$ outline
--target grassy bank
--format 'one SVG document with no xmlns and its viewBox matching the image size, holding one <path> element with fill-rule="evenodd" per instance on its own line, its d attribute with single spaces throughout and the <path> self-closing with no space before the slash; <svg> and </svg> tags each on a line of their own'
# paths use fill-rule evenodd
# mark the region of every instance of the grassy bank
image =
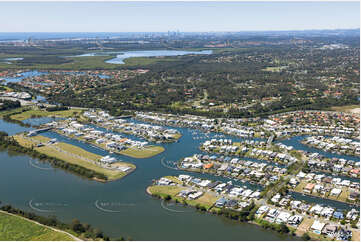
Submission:
<svg viewBox="0 0 361 242">
<path fill-rule="evenodd" d="M 74 239 L 70 236 L 62 232 L 55 231 L 42 225 L 36 223 L 25 219 L 24 218 L 0 212 L 0 240 L 5 241 L 38 241 L 73 241 Z"/>
<path fill-rule="evenodd" d="M 202 196 L 194 200 L 187 200 L 181 197 L 177 196 L 177 194 L 178 194 L 183 190 L 190 189 L 186 187 L 172 186 L 162 186 L 154 185 L 156 186 L 151 186 L 147 188 L 147 191 L 153 196 L 159 197 L 162 199 L 166 200 L 170 200 L 181 203 L 186 204 L 193 207 L 199 207 L 208 210 L 212 207 L 219 197 L 214 195 L 209 192 L 204 193 Z"/>
<path fill-rule="evenodd" d="M 73 117 L 79 114 L 84 110 L 80 109 L 73 109 L 58 111 L 51 111 L 51 112 L 34 108 L 35 109 L 28 110 L 17 114 L 11 115 L 11 118 L 17 120 L 22 121 L 30 118 L 39 117 L 61 117 L 65 118 L 69 117 Z"/>
<path fill-rule="evenodd" d="M 51 145 L 47 145 L 40 147 L 35 147 L 39 143 L 46 143 L 51 139 L 43 136 L 34 136 L 26 139 L 23 135 L 15 135 L 14 137 L 17 142 L 22 146 L 30 148 L 33 147 L 37 151 L 48 156 L 57 158 L 65 161 L 69 163 L 78 165 L 86 168 L 95 172 L 103 174 L 110 180 L 115 180 L 124 177 L 127 173 L 117 170 L 112 170 L 103 168 L 91 162 L 96 162 L 103 157 L 102 156 L 89 152 L 78 147 L 73 145 L 61 142 Z M 119 162 L 115 165 L 132 167 L 133 169 L 137 168 L 132 164 L 123 162 Z"/>
<path fill-rule="evenodd" d="M 186 200 L 176 195 L 183 190 L 189 189 L 189 187 L 179 186 L 164 186 L 152 185 L 147 188 L 147 193 L 155 197 L 157 197 L 166 201 L 170 201 L 191 206 L 201 211 L 207 211 L 213 214 L 221 215 L 233 220 L 241 222 L 246 222 L 261 226 L 262 228 L 275 231 L 282 234 L 287 234 L 300 237 L 303 239 L 305 235 L 309 237 L 309 239 L 316 240 L 330 240 L 330 238 L 324 235 L 318 235 L 311 232 L 310 229 L 315 219 L 305 217 L 301 224 L 297 228 L 286 224 L 271 223 L 263 219 L 264 215 L 258 218 L 254 215 L 259 208 L 253 202 L 247 207 L 237 211 L 235 210 L 224 208 L 220 208 L 213 206 L 216 201 L 219 197 L 208 191 L 196 200 Z M 176 177 L 165 177 L 179 184 Z M 358 238 L 356 233 L 355 237 Z"/>
<path fill-rule="evenodd" d="M 27 107 L 21 107 L 17 108 L 8 110 L 1 111 L 0 113 L 0 117 L 3 118 L 5 116 L 9 115 L 11 116 L 13 114 L 27 111 L 28 110 L 30 109 Z"/>
</svg>

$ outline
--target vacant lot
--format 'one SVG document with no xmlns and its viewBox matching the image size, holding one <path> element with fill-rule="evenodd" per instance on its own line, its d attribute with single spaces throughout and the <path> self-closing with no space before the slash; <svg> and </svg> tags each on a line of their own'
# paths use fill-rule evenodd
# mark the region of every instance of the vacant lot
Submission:
<svg viewBox="0 0 361 242">
<path fill-rule="evenodd" d="M 165 197 L 168 195 L 169 195 L 172 197 L 176 196 L 179 192 L 185 189 L 184 187 L 172 186 L 160 186 L 156 185 L 154 186 L 150 186 L 148 189 L 149 192 L 153 195 L 158 195 L 164 198 Z"/>
<path fill-rule="evenodd" d="M 187 201 L 190 205 L 194 206 L 198 204 L 202 205 L 203 206 L 207 209 L 208 209 L 213 206 L 213 204 L 218 200 L 216 199 L 220 198 L 208 192 L 207 192 L 200 197 L 200 198 L 193 200 Z"/>
<path fill-rule="evenodd" d="M 159 146 L 147 146 L 143 148 L 131 147 L 125 150 L 118 152 L 118 153 L 129 156 L 135 158 L 148 158 L 157 155 L 161 153 L 165 150 L 163 147 Z"/>
</svg>

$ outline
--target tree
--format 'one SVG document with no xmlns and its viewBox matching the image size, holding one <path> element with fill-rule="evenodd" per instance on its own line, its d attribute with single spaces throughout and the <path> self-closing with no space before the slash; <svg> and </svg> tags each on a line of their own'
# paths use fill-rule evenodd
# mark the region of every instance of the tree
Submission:
<svg viewBox="0 0 361 242">
<path fill-rule="evenodd" d="M 102 238 L 103 237 L 103 233 L 100 229 L 96 228 L 95 230 L 94 228 L 94 234 L 96 238 Z"/>
<path fill-rule="evenodd" d="M 289 230 L 288 226 L 282 223 L 279 228 L 279 232 L 282 233 L 289 233 L 290 230 Z"/>
<path fill-rule="evenodd" d="M 305 233 L 301 236 L 302 240 L 307 241 L 311 239 L 311 237 L 306 233 Z"/>
<path fill-rule="evenodd" d="M 73 219 L 71 224 L 71 228 L 74 232 L 78 233 L 82 233 L 86 231 L 85 230 L 83 226 L 78 219 Z"/>
</svg>

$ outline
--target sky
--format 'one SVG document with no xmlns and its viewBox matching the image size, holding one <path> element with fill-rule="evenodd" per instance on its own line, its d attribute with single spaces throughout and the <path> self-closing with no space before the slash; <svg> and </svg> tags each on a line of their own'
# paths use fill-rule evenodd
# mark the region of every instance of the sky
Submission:
<svg viewBox="0 0 361 242">
<path fill-rule="evenodd" d="M 182 32 L 231 31 L 293 30 L 316 29 L 323 29 L 360 28 L 360 2 L 354 2 L 0 2 L 0 32 L 162 32 L 178 30 Z"/>
</svg>

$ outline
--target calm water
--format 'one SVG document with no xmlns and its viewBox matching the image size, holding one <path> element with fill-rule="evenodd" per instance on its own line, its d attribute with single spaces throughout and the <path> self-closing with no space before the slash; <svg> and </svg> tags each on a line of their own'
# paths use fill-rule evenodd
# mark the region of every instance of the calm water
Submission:
<svg viewBox="0 0 361 242">
<path fill-rule="evenodd" d="M 47 72 L 40 72 L 36 70 L 32 71 L 28 71 L 20 73 L 19 74 L 18 76 L 14 77 L 7 77 L 3 78 L 4 80 L 4 84 L 11 83 L 15 83 L 20 82 L 24 79 L 29 77 L 33 77 L 43 75 L 50 74 Z M 84 75 L 88 73 L 83 72 L 79 72 L 73 71 L 75 72 L 58 72 L 58 73 L 66 75 Z M 105 79 L 109 78 L 111 77 L 107 75 L 97 74 L 91 74 Z M 52 84 L 46 83 L 39 83 L 37 84 L 46 85 L 50 85 Z M 45 98 L 41 96 L 41 99 L 43 102 Z"/>
<path fill-rule="evenodd" d="M 171 56 L 178 56 L 194 54 L 212 54 L 212 50 L 192 51 L 188 51 L 168 50 L 152 50 L 148 51 L 136 51 L 114 52 L 94 53 L 90 53 L 79 55 L 76 57 L 95 56 L 107 56 L 111 54 L 117 54 L 116 58 L 110 59 L 112 60 L 105 61 L 106 63 L 115 64 L 124 64 L 124 60 L 128 58 L 135 57 L 150 57 Z"/>
<path fill-rule="evenodd" d="M 3 78 L 4 80 L 4 84 L 11 83 L 21 82 L 24 79 L 28 77 L 39 76 L 45 74 L 47 74 L 47 72 L 41 72 L 34 70 L 36 71 L 29 71 L 20 73 L 19 76 L 15 77 L 7 77 Z"/>
<path fill-rule="evenodd" d="M 35 212 L 42 215 L 54 215 L 65 221 L 70 221 L 75 217 L 102 229 L 105 233 L 115 238 L 121 235 L 130 236 L 136 240 L 276 240 L 293 240 L 294 238 L 267 231 L 257 226 L 235 222 L 220 216 L 197 212 L 192 208 L 175 205 L 162 204 L 160 200 L 153 198 L 145 193 L 145 189 L 154 179 L 167 175 L 175 175 L 189 173 L 167 168 L 160 163 L 161 159 L 175 161 L 183 157 L 202 152 L 197 147 L 205 140 L 193 139 L 194 130 L 183 128 L 177 128 L 183 135 L 178 143 L 164 144 L 166 151 L 154 157 L 146 159 L 135 159 L 120 155 L 110 154 L 121 160 L 134 163 L 137 167 L 136 171 L 123 179 L 105 184 L 87 180 L 59 169 L 54 169 L 47 165 L 36 161 L 26 156 L 10 154 L 4 151 L 0 152 L 0 196 L 3 203 L 8 203 L 25 210 Z M 108 155 L 106 151 L 52 132 L 46 132 L 43 136 L 55 137 L 59 140 L 68 142 L 95 153 L 102 155 Z M 28 130 L 15 124 L 10 124 L 0 120 L 0 129 L 12 134 Z M 194 173 L 195 176 L 217 180 L 229 181 L 229 179 L 203 174 Z M 261 188 L 260 186 L 233 181 L 234 184 L 245 185 L 253 189 Z M 324 205 L 328 200 L 321 200 Z M 209 134 L 210 138 L 216 134 Z M 236 141 L 236 137 L 229 137 Z M 201 132 L 197 131 L 199 137 Z"/>
<path fill-rule="evenodd" d="M 0 63 L 13 64 L 13 61 L 22 60 L 24 59 L 22 58 L 7 58 L 3 59 L 0 59 Z"/>
</svg>

